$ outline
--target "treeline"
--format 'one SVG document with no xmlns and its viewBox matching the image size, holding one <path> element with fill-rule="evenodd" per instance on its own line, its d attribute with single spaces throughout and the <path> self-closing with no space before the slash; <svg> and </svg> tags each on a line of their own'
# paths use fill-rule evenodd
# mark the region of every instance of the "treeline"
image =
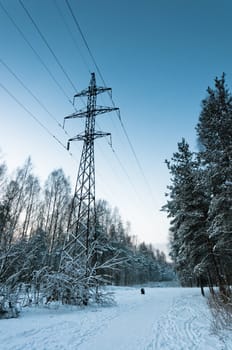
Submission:
<svg viewBox="0 0 232 350">
<path fill-rule="evenodd" d="M 174 153 L 170 161 L 166 161 L 171 177 L 171 183 L 168 187 L 168 199 L 166 204 L 163 208 L 171 219 L 170 237 L 171 255 L 181 283 L 185 286 L 201 285 L 203 294 L 203 286 L 209 286 L 212 293 L 214 293 L 213 286 L 218 286 L 221 293 L 224 297 L 229 296 L 232 282 L 232 95 L 225 84 L 225 74 L 220 79 L 216 77 L 214 88 L 207 88 L 207 96 L 202 102 L 202 108 L 196 128 L 196 135 L 198 142 L 198 152 L 192 152 L 185 139 L 178 143 L 178 151 Z"/>
<path fill-rule="evenodd" d="M 70 270 L 65 272 L 60 267 L 60 258 L 66 237 L 72 197 L 70 182 L 61 169 L 55 170 L 49 175 L 43 187 L 41 187 L 39 180 L 33 173 L 32 161 L 28 159 L 24 165 L 15 171 L 14 176 L 8 174 L 6 165 L 2 162 L 0 166 L 0 295 L 9 295 L 22 288 L 33 296 L 38 303 L 41 294 L 54 297 L 64 296 L 64 288 L 66 294 L 77 294 L 78 286 L 81 282 L 81 266 L 75 266 L 69 262 Z M 107 202 L 100 199 L 96 204 L 96 229 L 98 237 L 97 247 L 98 271 L 102 277 L 98 282 L 125 285 L 152 281 L 169 280 L 173 278 L 172 266 L 167 262 L 163 253 L 144 243 L 137 244 L 135 237 L 130 237 L 129 224 L 124 224 L 117 210 L 112 210 Z"/>
</svg>

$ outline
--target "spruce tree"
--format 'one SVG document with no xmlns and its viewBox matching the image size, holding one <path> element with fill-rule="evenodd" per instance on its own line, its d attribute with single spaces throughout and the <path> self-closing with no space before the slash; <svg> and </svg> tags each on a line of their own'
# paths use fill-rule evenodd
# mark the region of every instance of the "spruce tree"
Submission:
<svg viewBox="0 0 232 350">
<path fill-rule="evenodd" d="M 214 262 L 217 283 L 219 284 L 220 289 L 223 293 L 227 293 L 225 286 L 231 282 L 231 274 L 232 260 L 231 256 L 232 242 L 231 234 L 232 232 L 232 140 L 232 96 L 225 83 L 225 73 L 220 79 L 216 78 L 214 88 L 208 88 L 208 94 L 202 103 L 202 110 L 199 118 L 199 122 L 196 129 L 201 149 L 199 156 L 205 171 L 205 183 L 210 194 L 210 203 L 208 215 L 208 234 L 212 250 L 211 254 Z"/>
<path fill-rule="evenodd" d="M 199 163 L 198 159 L 194 153 L 190 151 L 188 143 L 183 139 L 178 145 L 178 152 L 174 153 L 171 161 L 165 161 L 171 174 L 171 180 L 172 184 L 168 187 L 169 191 L 169 199 L 163 208 L 171 219 L 170 237 L 171 249 L 171 256 L 173 260 L 182 285 L 192 285 L 198 282 L 201 284 L 207 279 L 207 265 L 205 259 L 207 255 L 207 236 L 205 226 L 208 208 L 208 197 L 202 186 L 201 177 L 202 179 L 202 173 L 199 168 Z"/>
</svg>

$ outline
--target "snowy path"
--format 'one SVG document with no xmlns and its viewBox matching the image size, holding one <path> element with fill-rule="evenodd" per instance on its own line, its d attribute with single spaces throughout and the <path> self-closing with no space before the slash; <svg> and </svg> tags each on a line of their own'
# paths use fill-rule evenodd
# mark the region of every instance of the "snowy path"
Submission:
<svg viewBox="0 0 232 350">
<path fill-rule="evenodd" d="M 146 295 L 141 295 L 138 288 L 115 288 L 115 294 L 117 302 L 117 306 L 98 308 L 91 307 L 79 310 L 73 310 L 61 308 L 57 310 L 51 309 L 31 309 L 24 311 L 19 319 L 0 320 L 0 350 L 73 350 L 77 349 L 84 350 L 185 350 L 225 350 L 229 349 L 224 342 L 214 335 L 210 334 L 210 313 L 206 305 L 205 299 L 201 297 L 198 289 L 164 288 L 146 288 Z"/>
</svg>

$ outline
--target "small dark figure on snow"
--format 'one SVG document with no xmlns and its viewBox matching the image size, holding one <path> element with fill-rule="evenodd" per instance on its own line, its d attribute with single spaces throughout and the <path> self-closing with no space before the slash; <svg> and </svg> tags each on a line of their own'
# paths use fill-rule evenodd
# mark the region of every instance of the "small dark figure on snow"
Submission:
<svg viewBox="0 0 232 350">
<path fill-rule="evenodd" d="M 143 288 L 141 288 L 141 294 L 145 294 L 145 289 Z"/>
</svg>

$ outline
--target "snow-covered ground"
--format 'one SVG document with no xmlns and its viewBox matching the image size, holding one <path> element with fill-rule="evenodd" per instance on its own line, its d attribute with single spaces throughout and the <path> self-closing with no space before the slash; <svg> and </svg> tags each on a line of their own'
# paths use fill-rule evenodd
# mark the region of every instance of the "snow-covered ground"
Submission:
<svg viewBox="0 0 232 350">
<path fill-rule="evenodd" d="M 232 349 L 232 335 L 228 333 L 217 335 L 211 331 L 211 314 L 208 308 L 205 298 L 201 297 L 199 289 L 195 288 L 145 288 L 146 294 L 141 296 L 139 287 L 111 287 L 115 294 L 116 305 L 105 307 L 95 307 L 91 306 L 83 308 L 67 307 L 62 306 L 58 308 L 51 305 L 46 308 L 23 308 L 19 319 L 0 320 L 0 350 L 55 350 L 68 349 L 77 350 L 153 350 L 227 350 Z"/>
</svg>

